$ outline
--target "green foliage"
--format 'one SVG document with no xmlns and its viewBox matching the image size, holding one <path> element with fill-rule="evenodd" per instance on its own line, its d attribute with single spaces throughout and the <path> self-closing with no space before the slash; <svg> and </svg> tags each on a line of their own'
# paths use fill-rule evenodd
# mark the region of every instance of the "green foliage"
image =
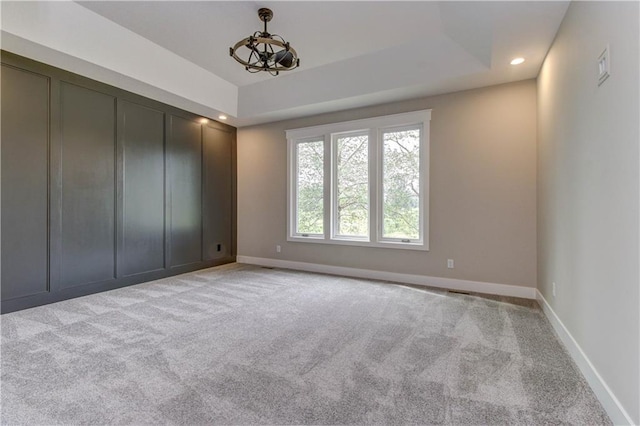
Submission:
<svg viewBox="0 0 640 426">
<path fill-rule="evenodd" d="M 323 190 L 324 168 L 323 170 L 324 152 L 324 141 L 315 141 L 311 142 L 301 143 L 297 145 L 298 170 L 297 219 L 297 233 L 323 234 L 323 205 L 324 201 Z"/>
<path fill-rule="evenodd" d="M 368 212 L 369 208 L 368 163 L 368 135 L 353 135 L 337 138 L 337 201 L 338 227 L 337 234 L 344 236 L 367 236 L 369 232 L 369 217 Z"/>
</svg>

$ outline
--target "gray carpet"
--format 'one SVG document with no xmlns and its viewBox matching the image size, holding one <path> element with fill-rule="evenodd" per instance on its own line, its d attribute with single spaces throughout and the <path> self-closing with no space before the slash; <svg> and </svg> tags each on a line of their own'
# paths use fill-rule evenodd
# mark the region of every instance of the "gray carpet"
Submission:
<svg viewBox="0 0 640 426">
<path fill-rule="evenodd" d="M 534 301 L 451 294 L 443 291 L 386 283 L 234 264 L 1 316 L 2 344 L 2 424 L 523 424 L 610 424 L 606 415 Z"/>
</svg>

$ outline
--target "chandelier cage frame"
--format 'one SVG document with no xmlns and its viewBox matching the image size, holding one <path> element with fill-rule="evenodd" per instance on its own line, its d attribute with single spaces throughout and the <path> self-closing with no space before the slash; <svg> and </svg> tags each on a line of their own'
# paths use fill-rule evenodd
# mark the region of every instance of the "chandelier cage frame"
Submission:
<svg viewBox="0 0 640 426">
<path fill-rule="evenodd" d="M 275 77 L 282 71 L 287 71 L 292 70 L 300 66 L 300 60 L 296 51 L 293 47 L 280 36 L 276 34 L 270 34 L 267 29 L 267 23 L 273 18 L 273 13 L 270 9 L 262 8 L 258 12 L 258 16 L 264 23 L 264 31 L 257 31 L 252 35 L 241 40 L 229 49 L 231 57 L 244 66 L 246 71 L 253 73 L 262 72 L 268 72 Z M 240 56 L 239 51 L 242 47 L 246 47 L 249 51 L 249 56 L 244 59 Z"/>
</svg>

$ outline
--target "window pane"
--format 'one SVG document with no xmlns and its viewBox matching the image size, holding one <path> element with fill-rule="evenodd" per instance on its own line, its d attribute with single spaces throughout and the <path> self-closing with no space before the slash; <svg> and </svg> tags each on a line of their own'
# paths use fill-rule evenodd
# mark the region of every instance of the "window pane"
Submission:
<svg viewBox="0 0 640 426">
<path fill-rule="evenodd" d="M 340 236 L 369 237 L 369 217 L 368 210 L 369 206 L 368 163 L 368 134 L 338 136 L 336 140 L 336 166 L 337 174 L 336 178 L 337 188 L 336 198 L 337 202 L 336 234 Z"/>
<path fill-rule="evenodd" d="M 324 196 L 323 191 L 324 169 L 324 141 L 314 141 L 312 142 L 305 142 L 297 144 L 297 151 L 296 155 L 297 161 L 297 180 L 296 233 L 301 234 L 323 234 Z"/>
<path fill-rule="evenodd" d="M 410 130 L 394 131 L 383 132 L 383 238 L 414 239 L 420 239 L 419 215 L 420 185 L 420 130 L 415 128 Z"/>
</svg>

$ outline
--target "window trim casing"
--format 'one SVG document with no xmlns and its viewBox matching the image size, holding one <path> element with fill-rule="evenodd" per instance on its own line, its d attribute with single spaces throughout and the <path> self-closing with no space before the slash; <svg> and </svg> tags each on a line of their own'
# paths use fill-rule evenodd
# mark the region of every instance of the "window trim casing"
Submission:
<svg viewBox="0 0 640 426">
<path fill-rule="evenodd" d="M 429 251 L 429 199 L 430 131 L 431 109 L 389 115 L 309 127 L 286 130 L 287 150 L 287 241 L 327 244 Z M 401 242 L 396 239 L 384 239 L 382 231 L 382 168 L 382 132 L 387 129 L 414 127 L 421 125 L 420 160 L 420 184 L 421 188 L 420 213 L 421 241 Z M 364 132 L 369 131 L 369 236 L 368 240 L 339 237 L 334 238 L 334 181 L 333 134 Z M 297 171 L 297 143 L 324 140 L 324 199 L 323 212 L 324 220 L 323 227 L 324 235 L 303 236 L 296 233 L 296 203 Z"/>
</svg>

